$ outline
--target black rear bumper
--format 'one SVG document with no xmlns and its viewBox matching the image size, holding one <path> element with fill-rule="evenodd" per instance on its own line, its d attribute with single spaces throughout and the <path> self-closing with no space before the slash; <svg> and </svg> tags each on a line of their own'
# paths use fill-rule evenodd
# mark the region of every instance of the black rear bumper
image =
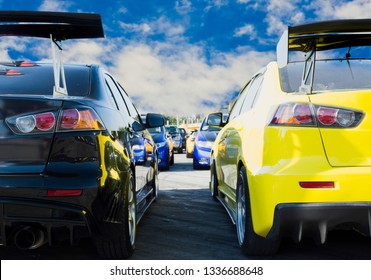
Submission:
<svg viewBox="0 0 371 280">
<path fill-rule="evenodd" d="M 55 245 L 64 240 L 69 238 L 70 244 L 76 244 L 80 239 L 91 236 L 92 230 L 94 224 L 92 219 L 87 211 L 80 207 L 56 202 L 37 200 L 13 198 L 6 198 L 2 197 L 0 200 L 0 244 L 5 247 L 19 229 L 25 226 L 32 226 L 44 230 L 46 235 L 48 244 Z"/>
<path fill-rule="evenodd" d="M 321 244 L 325 243 L 328 232 L 335 229 L 354 229 L 366 236 L 371 236 L 371 203 L 361 202 L 359 203 L 355 202 L 353 203 L 311 203 L 281 204 L 276 207 L 274 217 L 274 224 L 267 237 L 270 239 L 275 239 L 283 237 L 290 237 L 296 242 L 300 242 L 303 237 L 312 237 L 316 242 Z"/>
</svg>

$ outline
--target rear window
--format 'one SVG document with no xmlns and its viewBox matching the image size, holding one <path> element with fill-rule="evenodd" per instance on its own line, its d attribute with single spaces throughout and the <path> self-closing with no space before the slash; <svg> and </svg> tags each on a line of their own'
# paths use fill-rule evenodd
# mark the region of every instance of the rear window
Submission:
<svg viewBox="0 0 371 280">
<path fill-rule="evenodd" d="M 351 48 L 320 52 L 317 52 L 317 57 L 315 68 L 313 87 L 313 93 L 327 91 L 345 91 L 367 89 L 371 89 L 371 64 L 370 47 L 353 47 Z M 304 61 L 292 61 L 285 67 L 280 70 L 282 90 L 289 93 L 299 92 L 304 65 Z"/>
<path fill-rule="evenodd" d="M 38 65 L 26 67 L 15 67 L 8 64 L 0 64 L 0 94 L 43 95 L 53 95 L 54 78 L 53 73 L 53 69 L 51 65 Z M 64 65 L 68 94 L 71 96 L 85 96 L 89 94 L 89 89 L 90 85 L 89 80 L 90 71 L 88 66 L 80 66 Z"/>
</svg>

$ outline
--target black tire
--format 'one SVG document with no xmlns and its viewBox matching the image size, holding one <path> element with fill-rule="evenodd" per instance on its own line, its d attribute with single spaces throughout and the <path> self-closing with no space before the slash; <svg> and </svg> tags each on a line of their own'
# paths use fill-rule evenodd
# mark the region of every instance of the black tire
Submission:
<svg viewBox="0 0 371 280">
<path fill-rule="evenodd" d="M 182 154 L 183 153 L 183 149 L 181 148 L 178 149 L 178 154 Z"/>
<path fill-rule="evenodd" d="M 211 159 L 211 164 L 212 162 L 210 169 L 210 185 L 211 195 L 214 200 L 218 200 L 217 199 L 219 193 L 218 188 L 218 181 L 216 172 L 215 161 L 214 159 Z"/>
<path fill-rule="evenodd" d="M 253 229 L 253 224 L 251 211 L 251 207 L 247 177 L 247 175 L 245 167 L 242 167 L 239 172 L 238 180 L 237 185 L 237 215 L 236 224 L 238 240 L 240 246 L 244 254 L 249 255 L 262 256 L 267 255 L 271 255 L 275 254 L 278 250 L 280 244 L 280 240 L 273 240 L 262 237 L 256 234 Z"/>
<path fill-rule="evenodd" d="M 186 152 L 186 158 L 193 158 L 193 154 L 188 152 L 187 150 Z"/>
<path fill-rule="evenodd" d="M 171 166 L 174 165 L 174 151 L 173 149 L 172 154 L 170 160 L 170 164 Z"/>
<path fill-rule="evenodd" d="M 133 176 L 130 174 L 129 186 L 124 188 L 121 212 L 119 216 L 120 222 L 118 223 L 106 223 L 106 234 L 97 236 L 96 241 L 96 245 L 98 253 L 103 259 L 125 259 L 131 257 L 135 248 L 137 219 L 136 218 L 136 200 L 135 185 Z"/>
<path fill-rule="evenodd" d="M 154 173 L 152 181 L 153 195 L 153 196 L 155 199 L 155 201 L 158 197 L 159 189 L 159 181 L 158 176 L 159 170 L 157 161 L 154 168 Z"/>
<path fill-rule="evenodd" d="M 196 164 L 195 159 L 193 156 L 193 169 L 195 170 L 199 170 L 200 169 L 198 165 Z"/>
</svg>

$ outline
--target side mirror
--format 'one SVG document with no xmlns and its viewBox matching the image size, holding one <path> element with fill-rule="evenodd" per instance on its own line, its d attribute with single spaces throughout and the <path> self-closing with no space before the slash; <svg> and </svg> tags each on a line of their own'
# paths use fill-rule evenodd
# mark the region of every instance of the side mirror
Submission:
<svg viewBox="0 0 371 280">
<path fill-rule="evenodd" d="M 220 112 L 218 113 L 213 113 L 208 115 L 207 118 L 206 124 L 210 126 L 217 127 L 224 127 L 226 123 L 224 119 L 224 114 Z"/>
<path fill-rule="evenodd" d="M 157 127 L 164 126 L 165 123 L 163 115 L 159 114 L 149 113 L 146 116 L 146 121 L 145 121 L 147 128 L 152 128 Z"/>
<path fill-rule="evenodd" d="M 138 121 L 134 121 L 132 124 L 132 127 L 133 131 L 137 132 L 139 131 L 143 131 L 145 129 Z"/>
</svg>

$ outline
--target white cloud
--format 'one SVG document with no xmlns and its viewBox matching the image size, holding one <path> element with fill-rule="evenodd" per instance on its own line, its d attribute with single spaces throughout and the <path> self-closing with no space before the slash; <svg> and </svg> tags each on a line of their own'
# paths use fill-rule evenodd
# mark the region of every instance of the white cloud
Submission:
<svg viewBox="0 0 371 280">
<path fill-rule="evenodd" d="M 68 9 L 72 4 L 72 2 L 63 0 L 62 1 L 54 0 L 44 0 L 40 6 L 39 9 L 41 11 L 53 11 L 64 12 L 68 11 Z"/>
<path fill-rule="evenodd" d="M 175 9 L 179 14 L 183 15 L 187 14 L 193 10 L 191 1 L 187 0 L 177 0 L 175 4 Z"/>
<path fill-rule="evenodd" d="M 121 22 L 120 23 L 120 28 L 121 26 L 124 30 L 124 32 L 127 32 L 132 33 L 130 32 L 139 33 L 148 33 L 152 30 L 151 29 L 150 25 L 146 23 L 138 24 L 132 24 Z"/>
<path fill-rule="evenodd" d="M 111 70 L 119 79 L 130 95 L 134 97 L 139 108 L 144 111 L 153 111 L 170 114 L 190 114 L 196 112 L 206 112 L 211 110 L 203 102 L 212 102 L 218 105 L 228 95 L 240 89 L 250 76 L 269 60 L 273 59 L 273 53 L 263 54 L 250 51 L 232 54 L 219 53 L 217 62 L 208 63 L 203 55 L 204 50 L 199 47 L 188 45 L 182 47 L 169 45 L 151 46 L 137 43 L 126 46 L 117 57 L 117 64 L 113 66 Z M 169 55 L 166 49 L 178 47 L 178 52 Z"/>
<path fill-rule="evenodd" d="M 257 34 L 257 33 L 254 26 L 250 24 L 247 24 L 243 26 L 236 29 L 235 28 L 234 35 L 235 37 L 250 36 L 250 39 L 252 39 L 256 38 Z"/>
<path fill-rule="evenodd" d="M 371 1 L 367 0 L 340 1 L 336 0 L 325 1 L 315 0 L 312 4 L 313 9 L 314 9 L 316 14 L 319 19 L 352 19 L 369 18 L 371 11 Z"/>
<path fill-rule="evenodd" d="M 185 28 L 181 24 L 177 24 L 171 21 L 167 18 L 163 16 L 151 22 L 147 21 L 142 23 L 128 23 L 120 22 L 120 26 L 124 29 L 124 32 L 139 33 L 142 35 L 146 36 L 158 34 L 163 34 L 168 37 L 172 37 L 181 35 L 185 32 Z"/>
</svg>

